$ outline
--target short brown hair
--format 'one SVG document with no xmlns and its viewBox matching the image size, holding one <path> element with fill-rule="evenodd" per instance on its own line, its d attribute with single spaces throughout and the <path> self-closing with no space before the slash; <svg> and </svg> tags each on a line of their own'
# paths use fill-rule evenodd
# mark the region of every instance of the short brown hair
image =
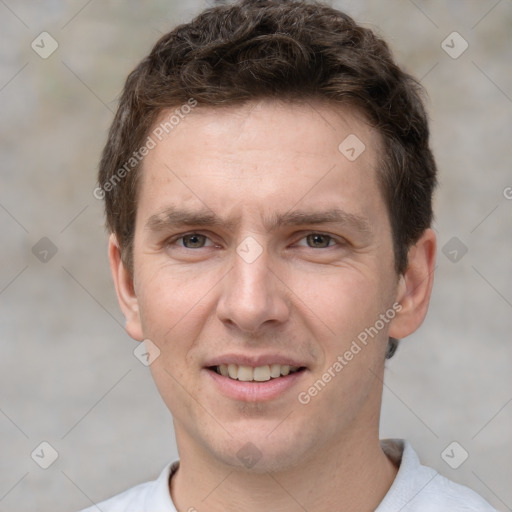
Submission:
<svg viewBox="0 0 512 512">
<path fill-rule="evenodd" d="M 99 185 L 104 192 L 108 229 L 117 235 L 126 267 L 133 273 L 133 241 L 137 201 L 137 187 L 140 165 L 134 161 L 133 170 L 126 169 L 121 180 L 119 172 L 144 143 L 158 116 L 165 109 L 179 107 L 193 99 L 200 106 L 234 105 L 267 98 L 286 100 L 320 99 L 357 108 L 381 135 L 383 147 L 378 176 L 392 226 L 396 272 L 401 273 L 406 270 L 408 249 L 432 223 L 432 196 L 436 181 L 436 165 L 430 149 L 428 121 L 422 100 L 422 88 L 416 80 L 397 66 L 386 43 L 372 31 L 359 25 L 349 16 L 322 3 L 290 0 L 242 0 L 233 4 L 221 5 L 206 10 L 189 23 L 181 25 L 162 37 L 151 51 L 129 75 L 102 156 L 99 172 Z"/>
</svg>

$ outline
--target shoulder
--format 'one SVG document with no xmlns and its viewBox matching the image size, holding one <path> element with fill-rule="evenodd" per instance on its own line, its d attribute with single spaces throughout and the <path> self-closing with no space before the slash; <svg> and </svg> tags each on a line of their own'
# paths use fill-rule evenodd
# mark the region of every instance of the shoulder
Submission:
<svg viewBox="0 0 512 512">
<path fill-rule="evenodd" d="M 103 512 L 128 512 L 138 510 L 143 510 L 144 503 L 149 492 L 150 493 L 153 482 L 145 482 L 147 483 L 140 484 L 125 491 L 111 498 L 94 505 L 79 512 L 97 512 L 99 508 Z"/>
<path fill-rule="evenodd" d="M 178 466 L 178 460 L 167 465 L 156 480 L 137 485 L 113 497 L 82 510 L 79 512 L 96 512 L 100 510 L 103 512 L 140 512 L 144 510 L 167 510 L 170 512 L 175 510 L 169 494 L 168 485 L 170 475 L 175 471 Z"/>
<path fill-rule="evenodd" d="M 391 487 L 376 512 L 394 512 L 398 510 L 405 512 L 444 512 L 448 510 L 452 512 L 497 512 L 494 508 L 475 492 L 467 487 L 456 483 L 446 478 L 433 469 L 421 464 L 417 455 L 412 447 L 407 441 L 399 440 L 387 440 L 381 444 L 385 452 L 392 457 L 397 457 L 396 453 L 401 452 L 399 471 Z"/>
<path fill-rule="evenodd" d="M 471 489 L 463 485 L 458 484 L 442 476 L 437 473 L 432 483 L 431 489 L 425 488 L 425 499 L 432 503 L 439 510 L 447 509 L 458 512 L 497 512 L 494 508 L 478 494 Z"/>
</svg>

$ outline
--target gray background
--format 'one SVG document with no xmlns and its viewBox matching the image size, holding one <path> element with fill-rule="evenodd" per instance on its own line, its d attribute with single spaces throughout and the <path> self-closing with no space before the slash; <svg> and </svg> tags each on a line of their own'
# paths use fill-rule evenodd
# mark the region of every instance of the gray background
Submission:
<svg viewBox="0 0 512 512">
<path fill-rule="evenodd" d="M 148 51 L 158 37 L 208 4 L 202 1 L 56 1 L 0 0 L 0 125 L 1 143 L 0 198 L 0 444 L 0 511 L 73 511 L 155 476 L 175 454 L 171 419 L 152 382 L 149 372 L 131 353 L 138 345 L 125 334 L 108 268 L 101 202 L 92 197 L 97 162 L 125 76 Z M 424 462 L 452 479 L 476 489 L 500 511 L 512 510 L 512 368 L 510 334 L 512 323 L 512 199 L 511 145 L 512 135 L 512 0 L 390 1 L 334 1 L 361 22 L 380 31 L 390 43 L 399 61 L 428 87 L 434 147 L 441 173 L 436 205 L 439 245 L 437 276 L 430 313 L 422 329 L 405 341 L 387 367 L 382 418 L 382 437 L 404 437 L 411 440 Z M 57 450 L 58 459 L 46 471 L 36 464 L 30 454 L 44 440 Z M 42 31 L 48 31 L 60 46 L 48 59 L 42 59 L 30 46 Z M 454 440 L 470 454 L 458 469 L 451 469 L 440 454 Z M 443 51 L 442 41 L 456 30 L 470 45 L 456 60 Z M 44 263 L 45 241 L 32 250 L 42 237 L 49 238 L 58 251 Z M 451 460 L 461 458 L 462 448 L 456 447 Z M 462 41 L 447 39 L 456 52 Z M 49 451 L 43 455 L 33 457 L 40 462 L 48 461 Z"/>
</svg>

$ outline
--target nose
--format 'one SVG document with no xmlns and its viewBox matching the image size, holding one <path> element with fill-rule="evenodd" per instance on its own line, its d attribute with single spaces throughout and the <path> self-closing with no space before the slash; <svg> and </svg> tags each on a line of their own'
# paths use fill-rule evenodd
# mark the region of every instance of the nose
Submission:
<svg viewBox="0 0 512 512">
<path fill-rule="evenodd" d="M 264 251 L 255 261 L 246 260 L 238 254 L 234 254 L 234 266 L 223 281 L 223 286 L 217 307 L 218 318 L 225 324 L 231 327 L 235 327 L 244 332 L 254 334 L 272 325 L 276 326 L 285 322 L 289 316 L 289 302 L 287 298 L 286 287 L 278 277 L 277 272 L 271 270 L 268 252 Z"/>
</svg>

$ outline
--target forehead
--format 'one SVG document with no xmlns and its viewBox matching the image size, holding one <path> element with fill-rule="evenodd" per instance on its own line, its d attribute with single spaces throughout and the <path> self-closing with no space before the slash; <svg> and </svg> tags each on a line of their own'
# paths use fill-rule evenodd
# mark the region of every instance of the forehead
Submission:
<svg viewBox="0 0 512 512">
<path fill-rule="evenodd" d="M 352 211 L 363 210 L 368 199 L 375 201 L 375 194 L 379 195 L 376 176 L 380 143 L 379 135 L 356 110 L 327 103 L 315 102 L 288 103 L 267 100 L 228 107 L 198 107 L 182 118 L 157 143 L 144 160 L 140 185 L 138 211 L 142 215 L 148 215 L 171 204 L 192 207 L 210 207 L 217 212 L 235 204 L 255 211 L 288 210 L 300 201 L 302 206 L 320 201 L 350 203 Z M 161 112 L 152 132 L 161 127 L 175 110 Z"/>
<path fill-rule="evenodd" d="M 244 145 L 251 145 L 253 150 L 278 146 L 282 149 L 299 145 L 304 153 L 325 155 L 335 149 L 351 161 L 355 161 L 361 152 L 366 153 L 364 161 L 380 147 L 380 134 L 367 121 L 363 113 L 354 107 L 325 100 L 291 100 L 285 101 L 265 99 L 241 104 L 222 106 L 197 106 L 193 109 L 184 110 L 183 106 L 164 110 L 158 116 L 152 129 L 152 134 L 157 133 L 158 139 L 154 142 L 175 143 L 176 146 L 185 141 L 187 145 L 206 144 L 212 149 L 218 149 L 227 154 L 234 149 L 239 149 Z M 217 146 L 220 138 L 223 145 Z M 235 129 L 237 138 L 232 137 Z M 355 149 L 355 153 L 350 152 L 351 147 Z M 348 138 L 347 143 L 341 144 Z"/>
</svg>

